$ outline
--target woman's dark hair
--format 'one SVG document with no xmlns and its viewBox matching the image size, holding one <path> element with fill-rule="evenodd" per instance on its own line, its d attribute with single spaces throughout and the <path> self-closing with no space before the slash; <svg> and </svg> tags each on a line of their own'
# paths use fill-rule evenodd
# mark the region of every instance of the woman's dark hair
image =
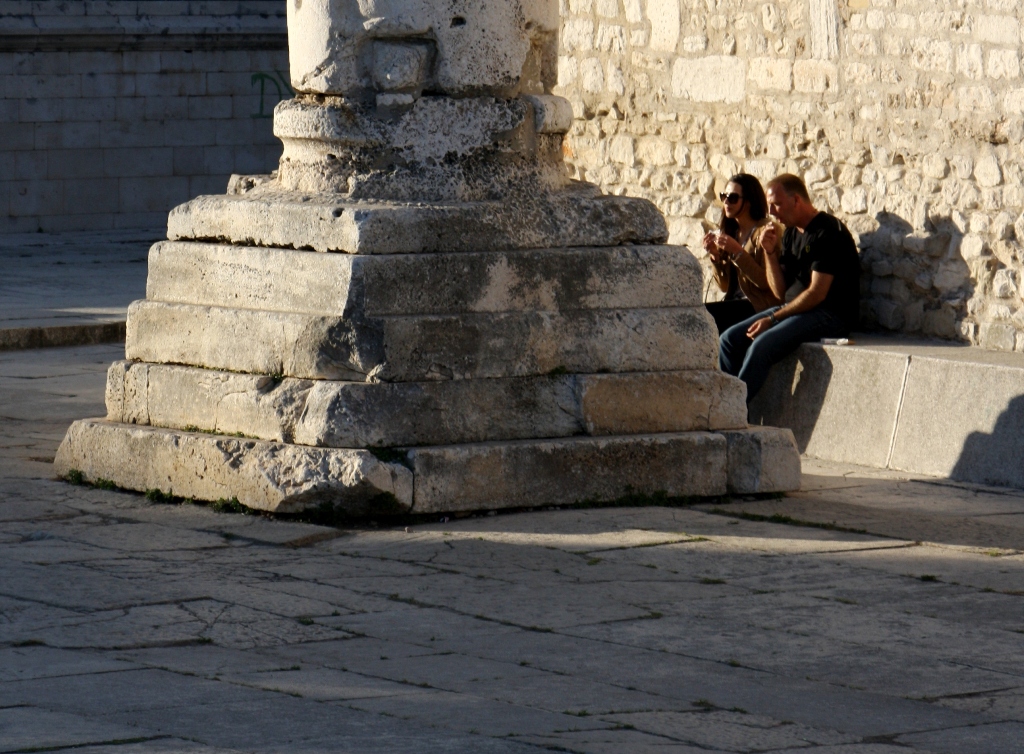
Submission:
<svg viewBox="0 0 1024 754">
<path fill-rule="evenodd" d="M 766 196 L 759 179 L 749 174 L 740 174 L 732 176 L 728 183 L 735 183 L 742 188 L 743 200 L 748 204 L 750 217 L 758 222 L 768 215 L 768 208 Z M 739 226 L 735 219 L 726 218 L 724 211 L 718 228 L 728 235 L 738 240 Z"/>
</svg>

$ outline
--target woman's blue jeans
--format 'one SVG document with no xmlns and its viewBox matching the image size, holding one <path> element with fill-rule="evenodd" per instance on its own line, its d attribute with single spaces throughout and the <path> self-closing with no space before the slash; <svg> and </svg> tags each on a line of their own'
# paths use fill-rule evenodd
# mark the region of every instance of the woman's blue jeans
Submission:
<svg viewBox="0 0 1024 754">
<path fill-rule="evenodd" d="M 723 372 L 739 377 L 747 386 L 747 403 L 751 402 L 764 384 L 771 366 L 793 352 L 801 343 L 816 341 L 824 337 L 841 337 L 846 335 L 848 330 L 839 317 L 832 313 L 818 308 L 788 317 L 761 334 L 752 341 L 746 333 L 752 324 L 780 307 L 760 312 L 728 329 L 720 336 L 719 365 Z"/>
</svg>

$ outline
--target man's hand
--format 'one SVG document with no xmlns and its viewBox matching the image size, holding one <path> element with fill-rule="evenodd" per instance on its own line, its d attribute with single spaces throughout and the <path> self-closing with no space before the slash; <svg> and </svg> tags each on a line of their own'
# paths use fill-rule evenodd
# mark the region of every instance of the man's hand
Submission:
<svg viewBox="0 0 1024 754">
<path fill-rule="evenodd" d="M 747 337 L 753 340 L 759 335 L 768 330 L 773 326 L 771 319 L 768 317 L 764 317 L 757 320 L 747 329 Z"/>
<path fill-rule="evenodd" d="M 759 242 L 759 246 L 766 255 L 771 256 L 775 256 L 778 240 L 777 228 L 772 224 L 767 227 L 761 235 Z"/>
</svg>

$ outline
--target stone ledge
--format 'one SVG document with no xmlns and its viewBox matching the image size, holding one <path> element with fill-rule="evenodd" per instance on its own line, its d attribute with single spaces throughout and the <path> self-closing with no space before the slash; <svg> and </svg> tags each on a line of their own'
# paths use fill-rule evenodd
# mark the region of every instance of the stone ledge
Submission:
<svg viewBox="0 0 1024 754">
<path fill-rule="evenodd" d="M 64 476 L 72 470 L 80 471 L 86 481 L 108 480 L 122 488 L 140 491 L 154 489 L 180 497 L 208 500 L 233 497 L 250 508 L 286 513 L 328 504 L 355 514 L 407 511 L 412 502 L 412 472 L 400 464 L 381 462 L 368 450 L 313 448 L 248 439 L 120 424 L 88 418 L 72 424 L 55 457 L 55 471 Z"/>
<path fill-rule="evenodd" d="M 949 478 L 963 482 L 1024 488 L 1024 364 L 1024 355 L 950 345 L 922 344 L 894 339 L 864 338 L 855 346 L 824 346 L 809 343 L 772 369 L 769 379 L 751 407 L 751 422 L 792 428 L 800 451 L 814 458 Z"/>
<path fill-rule="evenodd" d="M 709 316 L 703 307 L 655 309 L 620 309 L 367 318 L 363 320 L 281 312 L 136 301 L 129 307 L 125 356 L 130 359 L 155 363 L 181 364 L 249 373 L 315 379 L 400 382 L 544 375 L 554 371 L 574 373 L 670 371 L 713 368 L 717 348 Z"/>
<path fill-rule="evenodd" d="M 580 185 L 574 190 L 554 194 L 511 208 L 502 201 L 441 204 L 349 203 L 340 195 L 335 200 L 293 192 L 256 189 L 245 195 L 203 195 L 173 209 L 168 218 L 168 239 L 226 242 L 234 244 L 369 254 L 527 249 L 663 243 L 669 234 L 663 217 L 654 204 L 644 199 L 595 195 L 592 186 Z"/>
<path fill-rule="evenodd" d="M 767 428 L 720 433 L 700 432 L 485 443 L 414 448 L 404 453 L 404 463 L 386 463 L 369 451 L 327 449 L 115 423 L 91 418 L 73 423 L 58 451 L 54 467 L 61 476 L 78 469 L 87 481 L 107 480 L 122 488 L 142 491 L 154 489 L 179 496 L 205 500 L 233 497 L 248 507 L 283 513 L 329 505 L 359 516 L 407 512 L 421 513 L 615 501 L 625 498 L 649 497 L 654 505 L 659 497 L 717 497 L 731 490 L 744 493 L 789 491 L 799 487 L 799 460 L 789 432 Z M 779 451 L 747 454 L 739 476 L 731 460 L 730 446 L 744 443 L 745 435 L 752 445 Z M 788 456 L 782 474 L 746 468 L 746 464 L 777 463 L 780 453 Z"/>
<path fill-rule="evenodd" d="M 39 327 L 10 328 L 0 329 L 0 351 L 69 346 L 90 345 L 125 342 L 126 332 L 126 323 L 122 321 L 82 324 Z"/>
<path fill-rule="evenodd" d="M 166 241 L 155 244 L 150 251 L 146 298 L 167 303 L 230 307 L 329 315 L 376 316 L 679 307 L 701 306 L 701 266 L 685 247 L 657 245 L 386 255 L 353 255 L 234 245 Z"/>
<path fill-rule="evenodd" d="M 447 444 L 535 438 L 737 429 L 747 427 L 744 383 L 715 370 L 597 375 L 561 375 L 500 379 L 391 383 L 336 382 L 286 379 L 177 366 L 118 361 L 108 371 L 106 398 L 109 421 L 235 434 L 320 447 L 385 447 Z"/>
<path fill-rule="evenodd" d="M 26 2 L 15 0 L 5 0 L 0 15 L 0 52 L 170 50 L 194 50 L 287 49 L 286 17 L 281 3 L 274 0 L 250 0 L 245 3 L 204 2 L 142 3 L 111 0 L 101 3 Z"/>
</svg>

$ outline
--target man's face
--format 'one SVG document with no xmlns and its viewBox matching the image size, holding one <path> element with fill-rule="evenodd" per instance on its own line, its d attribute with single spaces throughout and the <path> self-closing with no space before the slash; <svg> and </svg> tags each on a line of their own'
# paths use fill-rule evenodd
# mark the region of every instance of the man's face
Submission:
<svg viewBox="0 0 1024 754">
<path fill-rule="evenodd" d="M 797 197 L 789 195 L 782 188 L 775 186 L 770 186 L 767 192 L 767 198 L 770 214 L 785 226 L 790 226 L 794 225 L 796 211 Z"/>
</svg>

